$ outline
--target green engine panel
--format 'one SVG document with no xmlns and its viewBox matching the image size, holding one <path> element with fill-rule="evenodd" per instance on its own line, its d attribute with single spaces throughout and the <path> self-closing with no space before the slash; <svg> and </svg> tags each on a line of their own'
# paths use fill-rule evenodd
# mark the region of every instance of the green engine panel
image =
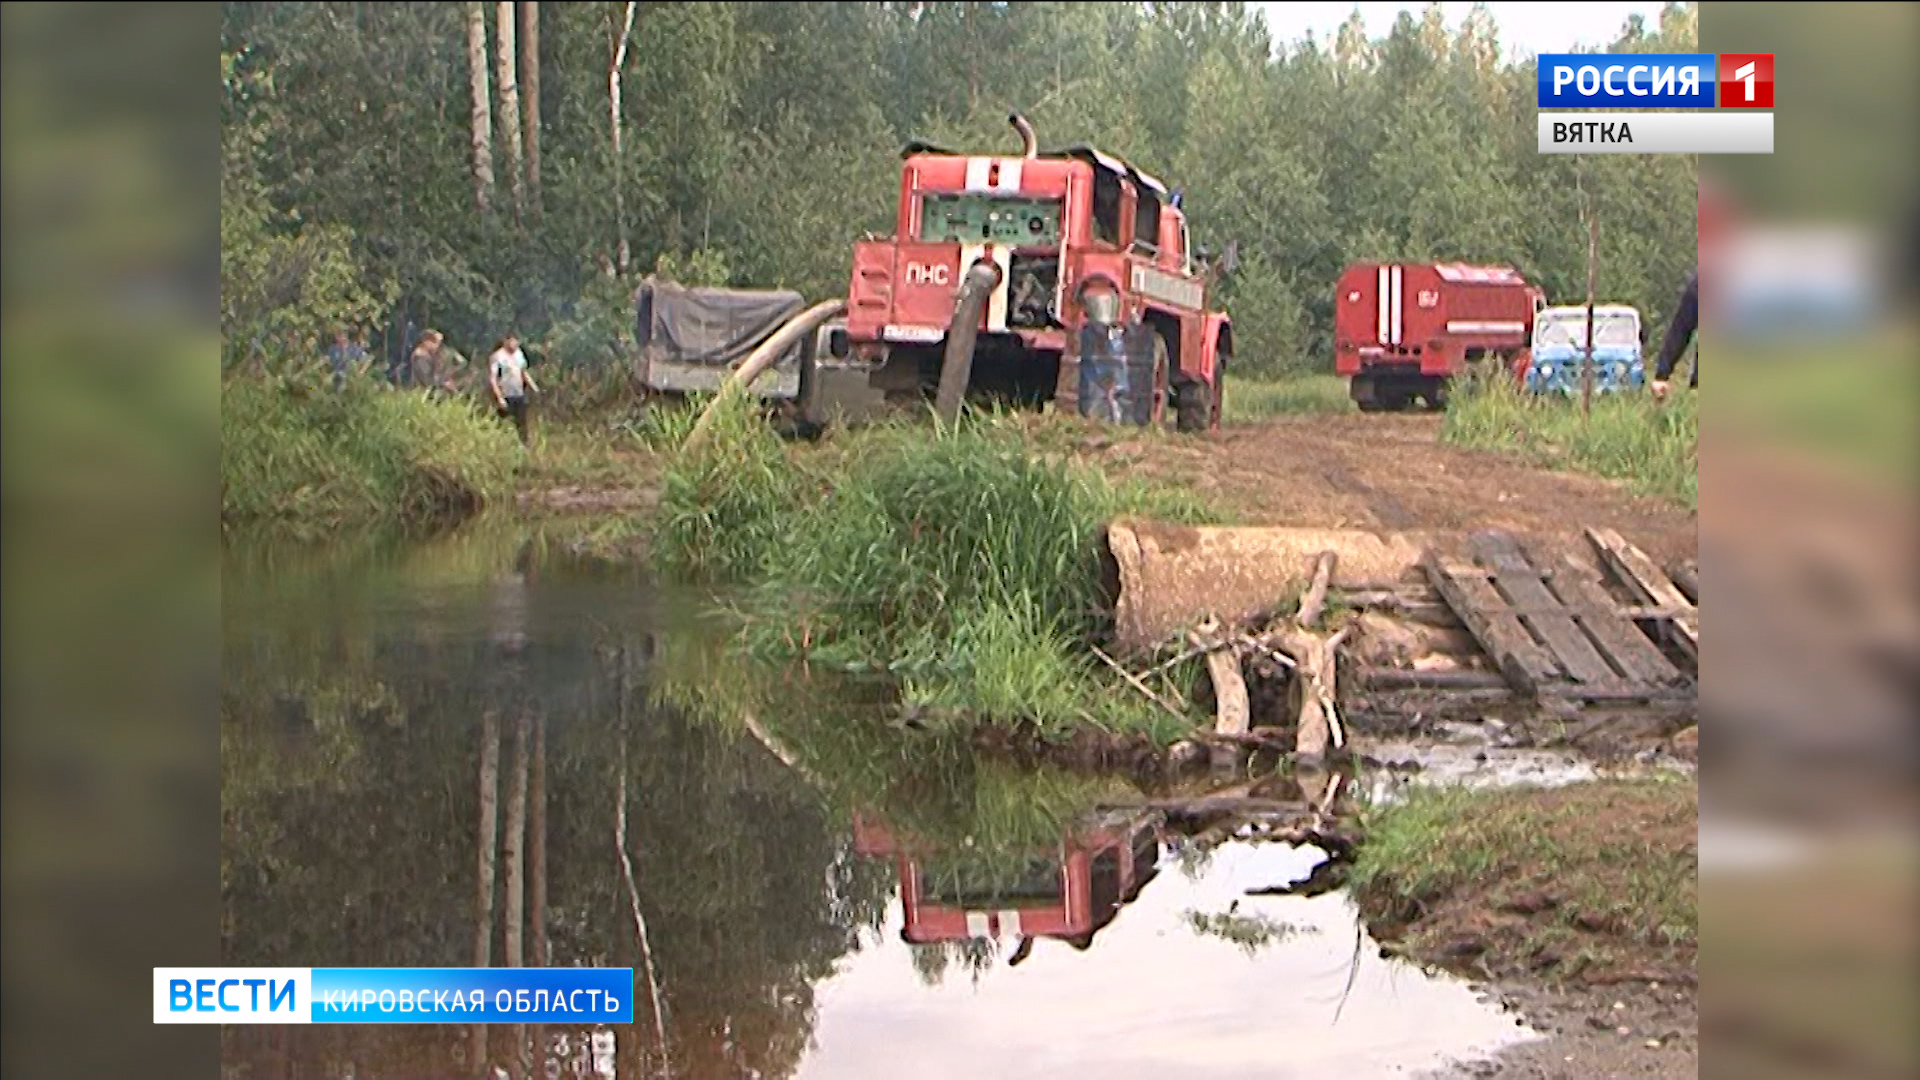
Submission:
<svg viewBox="0 0 1920 1080">
<path fill-rule="evenodd" d="M 1010 198 L 981 194 L 923 196 L 919 241 L 929 242 L 992 243 L 1013 246 L 1058 246 L 1061 238 L 1061 206 L 1056 200 Z"/>
</svg>

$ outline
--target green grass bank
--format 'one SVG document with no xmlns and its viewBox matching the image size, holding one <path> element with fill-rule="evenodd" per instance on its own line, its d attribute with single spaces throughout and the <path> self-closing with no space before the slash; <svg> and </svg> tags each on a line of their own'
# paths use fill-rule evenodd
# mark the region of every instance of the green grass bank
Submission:
<svg viewBox="0 0 1920 1080">
<path fill-rule="evenodd" d="M 1182 492 L 1106 481 L 1094 470 L 1034 454 L 1017 419 L 991 414 L 968 417 L 947 430 L 913 419 L 835 434 L 819 446 L 783 442 L 748 404 L 722 404 L 709 440 L 696 450 L 673 452 L 663 470 L 661 498 L 651 549 L 659 569 L 674 577 L 729 582 L 747 651 L 758 657 L 887 681 L 914 712 L 955 722 L 1028 723 L 1053 736 L 1087 724 L 1115 732 L 1148 731 L 1170 739 L 1183 725 L 1104 669 L 1089 647 L 1103 628 L 1100 557 L 1106 523 L 1125 515 L 1197 523 L 1211 520 L 1205 507 Z M 689 412 L 657 415 L 656 442 L 678 448 L 691 421 Z"/>
<path fill-rule="evenodd" d="M 1442 427 L 1442 440 L 1471 448 L 1512 452 L 1545 467 L 1583 472 L 1625 482 L 1639 493 L 1667 499 L 1693 509 L 1697 504 L 1698 395 L 1680 384 L 1666 402 L 1656 402 L 1650 394 L 1637 392 L 1594 397 L 1590 416 L 1583 414 L 1579 399 L 1531 395 L 1508 380 L 1498 379 L 1464 384 L 1451 394 Z"/>
<path fill-rule="evenodd" d="M 1483 977 L 1529 976 L 1564 984 L 1624 978 L 1683 979 L 1693 970 L 1698 931 L 1696 853 L 1699 790 L 1690 780 L 1599 780 L 1556 788 L 1415 788 L 1405 800 L 1373 809 L 1349 879 L 1350 891 L 1375 934 L 1415 959 Z"/>
<path fill-rule="evenodd" d="M 222 519 L 229 524 L 269 525 L 318 534 L 340 526 L 367 524 L 422 525 L 463 518 L 511 495 L 522 450 L 512 430 L 468 400 L 432 401 L 420 394 L 351 385 L 342 394 L 278 379 L 234 378 L 222 388 Z"/>
</svg>

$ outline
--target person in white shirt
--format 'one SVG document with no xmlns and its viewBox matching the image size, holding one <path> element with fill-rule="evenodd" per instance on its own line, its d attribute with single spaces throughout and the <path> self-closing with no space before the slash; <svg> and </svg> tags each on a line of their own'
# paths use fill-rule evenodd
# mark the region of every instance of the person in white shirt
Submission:
<svg viewBox="0 0 1920 1080">
<path fill-rule="evenodd" d="M 527 444 L 529 437 L 526 391 L 530 389 L 538 393 L 539 388 L 527 370 L 527 361 L 521 349 L 517 335 L 508 335 L 490 358 L 488 383 L 502 416 L 512 418 L 523 445 Z"/>
</svg>

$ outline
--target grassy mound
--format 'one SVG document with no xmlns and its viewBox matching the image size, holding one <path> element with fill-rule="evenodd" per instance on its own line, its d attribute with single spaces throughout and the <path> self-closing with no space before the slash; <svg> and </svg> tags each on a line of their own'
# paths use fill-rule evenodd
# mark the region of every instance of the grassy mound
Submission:
<svg viewBox="0 0 1920 1080">
<path fill-rule="evenodd" d="M 1450 396 L 1442 433 L 1443 440 L 1468 447 L 1516 452 L 1545 467 L 1577 470 L 1630 483 L 1635 490 L 1692 507 L 1697 505 L 1698 395 L 1682 388 L 1661 404 L 1645 393 L 1627 393 L 1594 397 L 1590 418 L 1583 417 L 1579 399 L 1531 395 L 1509 380 L 1497 379 L 1463 385 Z"/>
<path fill-rule="evenodd" d="M 357 387 L 338 394 L 278 381 L 234 379 L 222 386 L 222 515 L 224 521 L 273 523 L 320 531 L 345 524 L 382 522 L 412 525 L 466 516 L 510 492 L 521 449 L 512 431 L 465 400 L 431 402 L 423 395 Z"/>
<path fill-rule="evenodd" d="M 708 441 L 697 450 L 676 454 L 666 470 L 654 551 L 662 571 L 740 582 L 746 639 L 757 655 L 887 678 L 929 715 L 957 714 L 1009 723 L 1025 721 L 1053 733 L 1088 723 L 1112 730 L 1170 729 L 1178 723 L 1109 678 L 1086 647 L 1101 625 L 1100 552 L 1106 522 L 1139 512 L 1186 521 L 1202 520 L 1204 511 L 1184 499 L 1142 487 L 1110 485 L 1096 472 L 1032 455 L 1018 425 L 991 416 L 968 418 L 949 430 L 900 422 L 846 435 L 824 448 L 788 448 L 743 401 L 723 405 Z"/>
<path fill-rule="evenodd" d="M 1380 809 L 1355 860 L 1349 887 L 1376 935 L 1423 961 L 1492 976 L 1532 975 L 1562 982 L 1681 978 L 1693 968 L 1698 932 L 1696 879 L 1697 787 L 1676 781 L 1598 781 L 1551 789 L 1417 789 L 1406 801 Z"/>
</svg>

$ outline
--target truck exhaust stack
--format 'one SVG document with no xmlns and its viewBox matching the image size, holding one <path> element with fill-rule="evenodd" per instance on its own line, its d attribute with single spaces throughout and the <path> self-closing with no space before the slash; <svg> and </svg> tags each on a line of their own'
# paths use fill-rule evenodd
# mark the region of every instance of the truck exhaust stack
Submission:
<svg viewBox="0 0 1920 1080">
<path fill-rule="evenodd" d="M 1037 157 L 1037 139 L 1031 124 L 1017 112 L 1009 115 L 1009 122 L 1020 135 L 1022 142 L 1022 156 L 1026 159 L 1033 159 Z"/>
</svg>

